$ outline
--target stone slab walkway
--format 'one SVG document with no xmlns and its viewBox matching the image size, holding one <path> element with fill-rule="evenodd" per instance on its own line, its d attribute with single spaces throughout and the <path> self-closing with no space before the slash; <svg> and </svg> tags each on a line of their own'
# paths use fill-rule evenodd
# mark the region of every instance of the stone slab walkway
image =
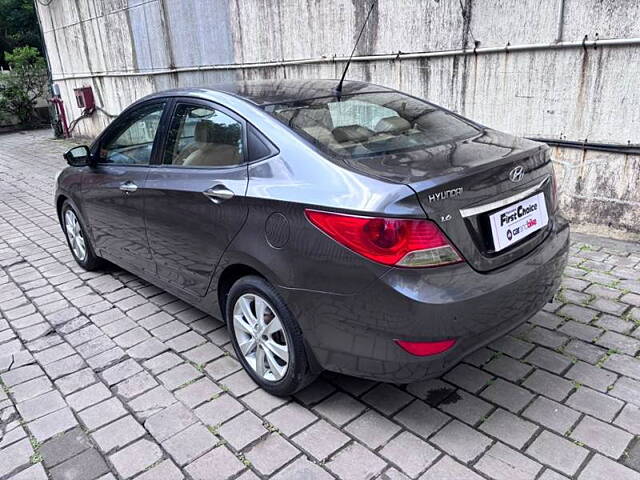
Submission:
<svg viewBox="0 0 640 480">
<path fill-rule="evenodd" d="M 88 274 L 76 266 L 68 250 L 52 205 L 54 176 L 64 165 L 61 155 L 70 143 L 51 139 L 49 130 L 0 135 L 0 480 L 216 479 L 365 479 L 369 478 L 441 480 L 446 479 L 640 479 L 640 245 L 575 235 L 562 289 L 556 300 L 520 329 L 477 352 L 441 378 L 401 387 L 327 374 L 294 398 L 278 399 L 258 390 L 233 357 L 225 327 L 218 321 L 124 271 L 113 269 Z"/>
</svg>

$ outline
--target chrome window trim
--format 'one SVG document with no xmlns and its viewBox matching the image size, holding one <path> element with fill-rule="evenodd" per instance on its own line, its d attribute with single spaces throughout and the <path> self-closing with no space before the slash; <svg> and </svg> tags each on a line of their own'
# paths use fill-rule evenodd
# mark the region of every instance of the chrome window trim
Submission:
<svg viewBox="0 0 640 480">
<path fill-rule="evenodd" d="M 461 209 L 459 211 L 462 217 L 465 218 L 473 216 L 505 206 L 523 199 L 531 195 L 539 190 L 551 179 L 549 175 L 538 184 L 528 189 L 507 198 L 486 204 L 478 206 Z"/>
</svg>

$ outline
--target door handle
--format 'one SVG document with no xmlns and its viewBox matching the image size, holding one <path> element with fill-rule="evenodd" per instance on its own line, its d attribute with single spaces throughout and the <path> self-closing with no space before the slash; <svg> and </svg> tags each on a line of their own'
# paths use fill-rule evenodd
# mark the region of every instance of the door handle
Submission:
<svg viewBox="0 0 640 480">
<path fill-rule="evenodd" d="M 131 181 L 127 181 L 127 182 L 122 183 L 119 188 L 119 189 L 127 194 L 137 191 L 138 187 L 136 184 Z"/>
<path fill-rule="evenodd" d="M 216 204 L 219 204 L 234 197 L 234 193 L 225 186 L 223 185 L 216 185 L 204 191 L 203 194 Z"/>
</svg>

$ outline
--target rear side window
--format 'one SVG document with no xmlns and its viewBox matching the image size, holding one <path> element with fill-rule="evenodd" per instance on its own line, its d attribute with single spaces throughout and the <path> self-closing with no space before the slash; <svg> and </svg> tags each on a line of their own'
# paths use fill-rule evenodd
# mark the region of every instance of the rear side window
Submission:
<svg viewBox="0 0 640 480">
<path fill-rule="evenodd" d="M 247 131 L 247 141 L 249 161 L 254 161 L 269 157 L 275 153 L 275 147 L 257 130 L 251 125 L 249 125 Z"/>
<path fill-rule="evenodd" d="M 163 163 L 169 165 L 197 168 L 202 167 L 218 167 L 238 165 L 244 162 L 244 148 L 242 136 L 242 124 L 223 112 L 199 105 L 179 104 L 172 118 Z"/>
<path fill-rule="evenodd" d="M 377 92 L 302 100 L 289 103 L 268 105 L 264 109 L 299 134 L 312 142 L 322 150 L 336 157 L 347 158 L 383 154 L 429 147 L 471 137 L 481 132 L 473 125 L 431 104 L 397 92 Z"/>
</svg>

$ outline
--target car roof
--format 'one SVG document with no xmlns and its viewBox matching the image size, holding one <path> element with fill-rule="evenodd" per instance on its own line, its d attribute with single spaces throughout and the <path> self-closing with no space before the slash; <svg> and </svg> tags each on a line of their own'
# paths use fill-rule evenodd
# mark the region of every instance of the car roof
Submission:
<svg viewBox="0 0 640 480">
<path fill-rule="evenodd" d="M 204 96 L 211 92 L 221 92 L 233 95 L 262 106 L 270 104 L 286 103 L 335 95 L 334 90 L 338 83 L 336 79 L 308 80 L 280 79 L 267 80 L 237 81 L 214 84 L 205 86 L 174 89 L 156 92 L 141 100 L 147 100 L 153 98 L 173 96 L 187 96 L 200 95 Z M 349 81 L 345 80 L 343 84 L 342 95 L 388 91 L 392 90 L 378 85 L 357 81 Z"/>
</svg>

